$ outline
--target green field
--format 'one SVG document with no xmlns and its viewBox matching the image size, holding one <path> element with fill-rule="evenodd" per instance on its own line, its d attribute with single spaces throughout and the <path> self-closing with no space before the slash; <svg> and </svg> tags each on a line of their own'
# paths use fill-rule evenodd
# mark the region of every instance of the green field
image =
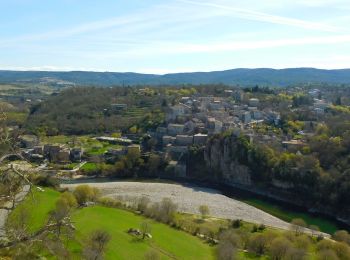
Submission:
<svg viewBox="0 0 350 260">
<path fill-rule="evenodd" d="M 256 199 L 251 198 L 251 199 L 240 200 L 264 211 L 285 221 L 290 222 L 296 218 L 301 218 L 309 225 L 317 225 L 320 229 L 322 231 L 326 233 L 332 234 L 339 229 L 336 224 L 326 219 L 309 215 L 310 214 L 297 212 L 291 210 L 283 209 L 281 207 L 262 200 Z"/>
<path fill-rule="evenodd" d="M 130 228 L 139 228 L 140 224 L 146 218 L 124 210 L 99 206 L 85 208 L 76 210 L 73 214 L 72 218 L 76 227 L 76 235 L 78 242 L 70 242 L 68 246 L 73 255 L 73 259 L 79 259 L 81 252 L 81 244 L 90 232 L 96 229 L 103 229 L 109 232 L 112 238 L 108 246 L 106 254 L 106 259 L 143 259 L 145 253 L 151 249 L 159 252 L 163 259 L 214 259 L 214 247 L 208 245 L 198 238 L 155 221 L 151 221 L 152 230 L 151 233 L 154 238 L 144 241 L 129 235 L 126 231 Z M 31 215 L 29 219 L 29 224 L 32 231 L 39 229 L 46 222 L 49 211 L 54 208 L 55 202 L 58 198 L 60 193 L 46 188 L 44 192 L 34 192 L 34 200 L 30 195 L 26 199 L 11 215 L 16 214 L 21 206 L 36 209 L 31 211 Z"/>
<path fill-rule="evenodd" d="M 98 164 L 90 162 L 88 162 L 84 164 L 80 169 L 80 170 L 87 171 L 94 171 L 98 170 Z"/>
<path fill-rule="evenodd" d="M 95 206 L 76 211 L 72 220 L 76 222 L 78 239 L 84 239 L 88 233 L 95 229 L 104 229 L 111 233 L 112 239 L 108 247 L 106 255 L 106 259 L 142 259 L 145 253 L 152 248 L 160 253 L 164 259 L 169 259 L 173 258 L 182 259 L 213 259 L 214 249 L 197 238 L 183 232 L 171 228 L 166 225 L 151 221 L 153 239 L 147 241 L 143 241 L 130 235 L 126 231 L 132 227 L 137 229 L 144 218 L 133 213 L 118 209 L 107 208 L 99 206 Z"/>
<path fill-rule="evenodd" d="M 10 218 L 14 216 L 17 212 L 18 213 L 20 208 L 28 208 L 30 213 L 28 220 L 28 224 L 30 228 L 30 231 L 36 231 L 45 224 L 47 220 L 49 212 L 55 208 L 55 203 L 60 194 L 60 193 L 51 189 L 45 189 L 44 193 L 37 190 L 33 190 L 33 196 L 29 195 L 26 198 L 19 206 L 17 206 L 15 210 L 11 213 Z"/>
<path fill-rule="evenodd" d="M 84 135 L 86 136 L 74 136 L 58 135 L 56 136 L 44 136 L 40 138 L 42 143 L 57 144 L 63 144 L 67 145 L 71 147 L 77 146 L 83 148 L 85 153 L 88 155 L 101 155 L 105 153 L 108 149 L 114 149 L 122 147 L 119 145 L 110 144 L 106 142 L 101 142 L 95 139 L 94 140 L 92 136 Z"/>
</svg>

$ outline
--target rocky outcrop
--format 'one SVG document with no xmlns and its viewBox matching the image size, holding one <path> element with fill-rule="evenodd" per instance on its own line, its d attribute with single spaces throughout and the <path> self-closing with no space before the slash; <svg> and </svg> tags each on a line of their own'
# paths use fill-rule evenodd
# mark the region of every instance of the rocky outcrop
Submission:
<svg viewBox="0 0 350 260">
<path fill-rule="evenodd" d="M 228 184 L 235 184 L 248 185 L 248 186 L 252 184 L 251 177 L 251 173 L 249 168 L 245 165 L 240 164 L 235 156 L 237 149 L 236 140 L 235 136 L 229 136 L 222 139 L 218 138 L 212 139 L 207 146 L 204 152 L 204 157 L 207 167 L 212 171 L 217 173 L 221 176 L 221 180 Z"/>
</svg>

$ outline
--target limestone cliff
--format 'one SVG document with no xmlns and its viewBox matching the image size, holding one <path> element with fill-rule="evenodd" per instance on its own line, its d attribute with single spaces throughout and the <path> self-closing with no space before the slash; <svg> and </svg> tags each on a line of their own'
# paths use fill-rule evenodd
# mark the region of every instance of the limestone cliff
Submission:
<svg viewBox="0 0 350 260">
<path fill-rule="evenodd" d="M 215 138 L 210 141 L 206 148 L 204 152 L 204 158 L 207 166 L 211 171 L 219 173 L 221 176 L 221 180 L 228 184 L 232 184 L 251 185 L 251 174 L 249 169 L 247 166 L 240 164 L 235 156 L 237 153 L 237 149 L 236 137 L 232 135 L 233 136 L 228 136 L 222 139 L 220 138 Z"/>
</svg>

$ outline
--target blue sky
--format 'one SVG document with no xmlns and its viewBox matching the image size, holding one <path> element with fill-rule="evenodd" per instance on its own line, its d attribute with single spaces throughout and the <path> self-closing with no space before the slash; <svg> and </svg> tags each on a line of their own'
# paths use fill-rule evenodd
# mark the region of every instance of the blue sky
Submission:
<svg viewBox="0 0 350 260">
<path fill-rule="evenodd" d="M 147 0 L 25 0 L 0 0 L 0 69 L 37 70 L 82 70 L 160 73 L 219 70 L 244 67 L 249 68 L 265 67 L 280 68 L 294 67 L 341 68 L 350 68 L 350 0 L 344 0 L 171 0 L 167 1 Z"/>
</svg>

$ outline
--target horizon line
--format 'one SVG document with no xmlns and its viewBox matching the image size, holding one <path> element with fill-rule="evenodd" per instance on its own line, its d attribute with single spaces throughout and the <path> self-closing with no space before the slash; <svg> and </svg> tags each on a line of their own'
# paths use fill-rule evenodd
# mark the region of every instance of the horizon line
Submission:
<svg viewBox="0 0 350 260">
<path fill-rule="evenodd" d="M 257 70 L 261 69 L 274 70 L 302 69 L 311 69 L 328 71 L 343 70 L 350 70 L 350 68 L 328 68 L 312 67 L 308 67 L 302 66 L 304 67 L 286 67 L 282 68 L 264 67 L 255 67 L 251 68 L 247 67 L 239 67 L 228 69 L 215 70 L 181 71 L 160 73 L 154 72 L 155 73 L 150 72 L 134 71 L 114 71 L 94 69 L 78 69 L 80 68 L 74 69 L 73 68 L 67 69 L 61 68 L 56 68 L 52 69 L 43 67 L 44 68 L 32 68 L 34 69 L 26 68 L 0 68 L 0 72 L 64 72 L 68 73 L 73 72 L 98 73 L 117 73 L 126 74 L 130 73 L 134 74 L 155 75 L 160 76 L 172 74 L 180 74 L 201 73 L 222 72 L 226 71 L 237 70 Z"/>
</svg>

